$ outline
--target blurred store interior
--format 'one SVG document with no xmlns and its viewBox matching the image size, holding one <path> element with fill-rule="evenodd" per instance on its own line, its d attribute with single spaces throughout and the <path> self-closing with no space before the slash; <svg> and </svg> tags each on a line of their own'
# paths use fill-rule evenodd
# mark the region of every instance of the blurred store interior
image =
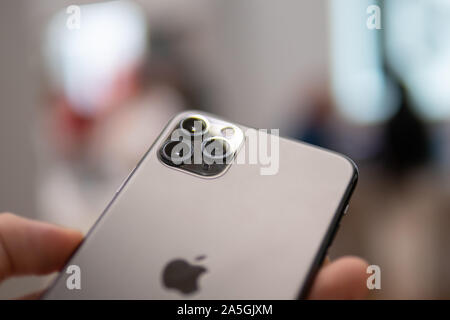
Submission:
<svg viewBox="0 0 450 320">
<path fill-rule="evenodd" d="M 360 181 L 330 253 L 331 258 L 349 254 L 358 255 L 381 267 L 383 289 L 370 292 L 373 299 L 450 298 L 450 0 L 405 0 L 387 1 L 365 0 L 245 0 L 154 0 L 98 2 L 76 1 L 82 10 L 80 28 L 71 29 L 66 25 L 70 0 L 17 0 L 2 3 L 0 13 L 1 72 L 0 99 L 0 210 L 76 228 L 86 232 L 100 214 L 118 186 L 173 115 L 184 109 L 206 110 L 236 122 L 259 128 L 280 128 L 281 134 L 344 153 L 354 159 L 360 170 Z M 0 287 L 0 298 L 14 297 L 46 286 L 51 276 L 9 280 Z M 370 4 L 382 7 L 382 29 L 370 30 L 366 25 Z"/>
</svg>

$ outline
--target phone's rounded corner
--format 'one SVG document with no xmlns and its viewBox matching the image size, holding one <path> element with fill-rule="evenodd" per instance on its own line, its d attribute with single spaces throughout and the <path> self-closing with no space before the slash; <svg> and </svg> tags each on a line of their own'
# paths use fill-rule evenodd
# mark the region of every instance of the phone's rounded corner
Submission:
<svg viewBox="0 0 450 320">
<path fill-rule="evenodd" d="M 189 109 L 179 112 L 176 116 L 176 118 L 183 118 L 194 115 L 205 115 L 205 112 L 197 109 Z"/>
<path fill-rule="evenodd" d="M 350 174 L 350 182 L 352 186 L 356 185 L 360 175 L 358 166 L 357 165 L 353 159 L 352 159 L 348 156 L 344 154 L 336 152 L 332 152 L 343 161 L 348 166 Z"/>
<path fill-rule="evenodd" d="M 360 172 L 359 174 L 359 169 L 357 165 L 354 160 L 349 157 L 345 155 L 341 154 L 341 155 L 347 162 L 351 166 L 352 174 L 352 184 L 355 186 L 359 178 Z"/>
</svg>

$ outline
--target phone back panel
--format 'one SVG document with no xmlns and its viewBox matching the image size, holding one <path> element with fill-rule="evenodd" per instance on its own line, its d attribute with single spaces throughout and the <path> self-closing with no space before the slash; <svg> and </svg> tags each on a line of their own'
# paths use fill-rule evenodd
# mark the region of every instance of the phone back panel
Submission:
<svg viewBox="0 0 450 320">
<path fill-rule="evenodd" d="M 158 299 L 295 299 L 308 282 L 311 272 L 322 256 L 348 197 L 356 178 L 355 165 L 343 156 L 299 142 L 279 138 L 279 169 L 275 175 L 261 175 L 260 164 L 232 164 L 224 174 L 215 178 L 202 178 L 164 165 L 157 156 L 158 149 L 172 129 L 184 117 L 192 111 L 175 116 L 127 180 L 67 265 L 79 265 L 81 272 L 81 290 L 69 290 L 65 284 L 69 276 L 64 270 L 44 297 L 50 299 L 89 299 L 93 298 Z M 163 285 L 163 271 L 167 264 L 178 258 L 207 270 L 199 278 L 197 291 L 186 295 Z M 239 152 L 245 152 L 249 145 L 245 142 Z"/>
</svg>

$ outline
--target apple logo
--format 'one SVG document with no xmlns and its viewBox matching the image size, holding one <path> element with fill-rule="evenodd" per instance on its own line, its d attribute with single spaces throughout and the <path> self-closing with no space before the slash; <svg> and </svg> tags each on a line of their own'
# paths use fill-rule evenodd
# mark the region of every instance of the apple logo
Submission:
<svg viewBox="0 0 450 320">
<path fill-rule="evenodd" d="M 198 289 L 198 280 L 199 276 L 208 270 L 204 267 L 199 265 L 195 265 L 191 264 L 185 260 L 181 259 L 174 259 L 168 263 L 165 267 L 163 271 L 162 277 L 163 283 L 166 288 L 178 290 L 184 294 L 190 294 L 196 292 Z M 203 260 L 206 256 L 200 256 L 195 259 L 197 261 Z"/>
</svg>

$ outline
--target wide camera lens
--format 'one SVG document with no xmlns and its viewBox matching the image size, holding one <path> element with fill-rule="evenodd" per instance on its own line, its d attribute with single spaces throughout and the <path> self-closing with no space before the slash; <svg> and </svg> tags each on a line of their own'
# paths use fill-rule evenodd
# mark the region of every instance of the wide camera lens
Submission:
<svg viewBox="0 0 450 320">
<path fill-rule="evenodd" d="M 219 137 L 213 137 L 204 141 L 202 146 L 202 150 L 204 161 L 208 164 L 216 163 L 221 164 L 225 161 L 230 157 L 232 153 L 232 149 L 230 144 L 225 138 Z"/>
<path fill-rule="evenodd" d="M 161 155 L 165 160 L 177 165 L 184 163 L 185 164 L 189 162 L 192 154 L 192 150 L 190 145 L 182 141 L 168 141 L 163 147 L 161 151 Z"/>
</svg>

